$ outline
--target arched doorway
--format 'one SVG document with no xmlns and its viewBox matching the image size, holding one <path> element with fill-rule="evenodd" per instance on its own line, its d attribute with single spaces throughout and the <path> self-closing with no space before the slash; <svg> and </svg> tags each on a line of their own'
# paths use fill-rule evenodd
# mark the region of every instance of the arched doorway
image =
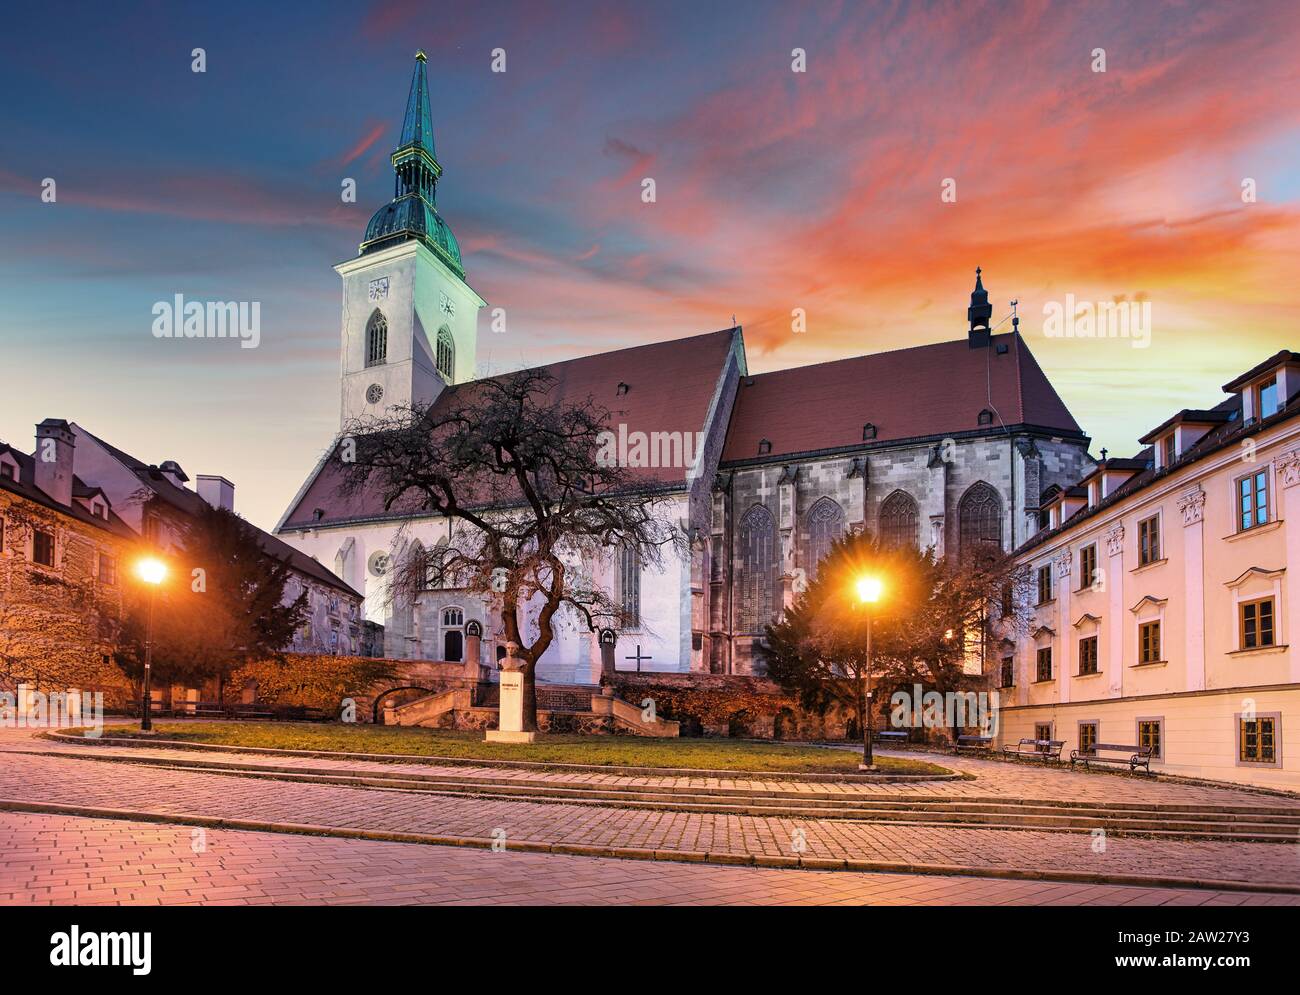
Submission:
<svg viewBox="0 0 1300 995">
<path fill-rule="evenodd" d="M 443 660 L 450 662 L 462 662 L 464 657 L 464 614 L 462 609 L 455 606 L 443 608 L 441 617 Z"/>
</svg>

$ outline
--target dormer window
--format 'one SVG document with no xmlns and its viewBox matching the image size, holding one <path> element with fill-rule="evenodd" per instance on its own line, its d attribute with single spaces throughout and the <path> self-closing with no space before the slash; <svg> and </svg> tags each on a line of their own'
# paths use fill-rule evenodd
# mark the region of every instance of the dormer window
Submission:
<svg viewBox="0 0 1300 995">
<path fill-rule="evenodd" d="M 315 508 L 312 513 L 313 521 L 319 522 L 323 519 L 325 512 L 323 508 Z"/>
<path fill-rule="evenodd" d="M 862 437 L 863 441 L 868 441 L 876 439 L 877 435 L 877 430 L 875 425 L 871 423 L 866 423 L 863 427 Z"/>
<path fill-rule="evenodd" d="M 980 426 L 991 425 L 994 419 L 994 415 L 992 411 L 988 409 L 982 409 L 978 416 L 978 423 Z"/>
<path fill-rule="evenodd" d="M 620 381 L 617 385 L 616 390 L 616 396 L 623 396 L 627 394 L 630 388 L 629 384 Z"/>
<path fill-rule="evenodd" d="M 100 501 L 94 501 L 91 505 L 91 513 L 96 517 L 107 519 L 106 509 L 104 503 Z"/>
<path fill-rule="evenodd" d="M 1258 418 L 1263 419 L 1275 414 L 1281 409 L 1277 377 L 1274 376 L 1256 386 L 1256 409 Z"/>
<path fill-rule="evenodd" d="M 761 439 L 758 445 L 758 455 L 766 455 L 771 453 L 772 445 L 770 441 L 766 439 Z"/>
<path fill-rule="evenodd" d="M 1090 507 L 1095 506 L 1099 503 L 1099 483 L 1094 481 L 1088 485 L 1088 502 Z"/>
<path fill-rule="evenodd" d="M 1162 462 L 1162 466 L 1167 467 L 1172 465 L 1177 459 L 1176 433 L 1172 432 L 1165 436 L 1161 443 Z"/>
<path fill-rule="evenodd" d="M 17 467 L 12 463 L 5 461 L 0 461 L 0 477 L 16 481 L 18 480 Z"/>
</svg>

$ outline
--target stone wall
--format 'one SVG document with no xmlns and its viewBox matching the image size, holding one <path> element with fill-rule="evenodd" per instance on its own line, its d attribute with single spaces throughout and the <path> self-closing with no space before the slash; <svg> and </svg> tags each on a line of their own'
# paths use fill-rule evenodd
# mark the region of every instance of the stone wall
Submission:
<svg viewBox="0 0 1300 995">
<path fill-rule="evenodd" d="M 865 447 L 860 453 L 725 466 L 716 480 L 710 548 L 711 571 L 707 588 L 711 651 L 708 668 L 711 673 L 756 674 L 756 653 L 762 627 L 743 628 L 738 608 L 740 595 L 749 580 L 738 534 L 741 518 L 757 504 L 771 513 L 777 530 L 772 582 L 775 592 L 772 621 L 796 599 L 802 584 L 815 575 L 808 514 L 821 501 L 835 502 L 843 530 L 879 531 L 881 505 L 898 491 L 914 500 L 918 513 L 917 540 L 920 548 L 933 547 L 941 555 L 960 546 L 959 508 L 966 493 L 980 482 L 991 486 L 1000 499 L 1002 548 L 1008 552 L 1037 531 L 1037 511 L 1042 490 L 1054 483 L 1073 484 L 1091 464 L 1084 441 L 1027 431 L 1011 434 L 995 434 L 919 440 L 912 444 Z"/>
</svg>

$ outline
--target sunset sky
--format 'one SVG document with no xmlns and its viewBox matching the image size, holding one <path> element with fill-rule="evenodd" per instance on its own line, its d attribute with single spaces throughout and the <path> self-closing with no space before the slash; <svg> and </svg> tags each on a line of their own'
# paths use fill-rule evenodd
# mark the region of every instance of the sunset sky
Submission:
<svg viewBox="0 0 1300 995">
<path fill-rule="evenodd" d="M 5 13 L 0 53 L 0 438 L 30 451 L 36 421 L 66 417 L 150 463 L 175 458 L 189 474 L 220 473 L 236 481 L 236 510 L 271 528 L 336 430 L 340 287 L 332 265 L 353 255 L 370 214 L 392 196 L 391 166 L 416 48 L 427 50 L 439 162 L 438 207 L 461 241 L 468 283 L 509 318 L 503 335 L 480 316 L 479 369 L 496 371 L 742 324 L 752 373 L 959 337 L 977 264 L 1001 321 L 1016 297 L 1027 343 L 1095 444 L 1122 456 L 1176 408 L 1216 404 L 1220 385 L 1282 347 L 1300 348 L 1300 21 L 1293 1 L 1270 3 L 673 3 L 422 2 L 318 5 L 41 4 Z M 261 301 L 262 345 L 152 338 L 152 305 L 180 293 L 191 299 Z M 1075 302 L 1151 301 L 1151 345 L 1044 337 L 1044 305 Z M 192 48 L 206 49 L 207 73 L 191 72 Z M 791 72 L 792 48 L 807 50 L 807 72 Z M 358 181 L 357 203 L 340 201 L 344 178 Z M 492 49 L 506 49 L 506 73 L 491 73 Z M 57 181 L 57 202 L 41 203 L 43 178 Z M 791 332 L 792 309 L 806 310 L 807 333 Z M 640 200 L 645 177 L 656 180 L 657 203 Z M 956 203 L 940 200 L 944 179 L 956 181 Z M 1105 49 L 1106 72 L 1092 71 L 1096 48 Z"/>
</svg>

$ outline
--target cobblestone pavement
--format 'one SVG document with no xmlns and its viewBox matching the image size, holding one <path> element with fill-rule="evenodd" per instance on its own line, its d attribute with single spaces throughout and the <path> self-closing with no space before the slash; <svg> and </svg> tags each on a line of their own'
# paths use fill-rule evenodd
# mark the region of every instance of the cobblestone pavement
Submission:
<svg viewBox="0 0 1300 995">
<path fill-rule="evenodd" d="M 60 816 L 0 813 L 0 905 L 199 904 L 596 904 L 1079 905 L 1300 905 L 1300 896 L 913 875 L 770 869 L 618 860 L 547 854 L 517 853 L 210 829 Z"/>
<path fill-rule="evenodd" d="M 171 815 L 190 814 L 281 823 L 484 838 L 503 831 L 507 840 L 708 852 L 712 854 L 791 856 L 798 830 L 806 845 L 803 856 L 981 868 L 1053 870 L 1090 875 L 1126 874 L 1269 884 L 1300 884 L 1300 846 L 1284 844 L 1181 841 L 1111 838 L 1099 854 L 1089 834 L 863 823 L 851 821 L 616 809 L 606 807 L 491 800 L 366 788 L 262 780 L 90 760 L 77 755 L 48 757 L 9 752 L 0 761 L 0 798 L 67 803 Z"/>
<path fill-rule="evenodd" d="M 1262 806 L 1300 809 L 1300 797 L 1272 795 L 1243 789 L 1154 780 L 1111 772 L 1047 768 L 1037 764 L 944 755 L 878 751 L 881 755 L 918 756 L 962 773 L 975 775 L 973 780 L 870 783 L 740 778 L 628 776 L 608 773 L 548 771 L 462 764 L 450 765 L 359 761 L 233 753 L 204 750 L 76 745 L 34 738 L 28 730 L 0 730 L 0 751 L 47 751 L 82 756 L 88 751 L 104 754 L 196 761 L 205 758 L 279 767 L 300 767 L 347 772 L 374 770 L 465 776 L 482 775 L 498 779 L 531 780 L 545 779 L 558 785 L 603 785 L 666 786 L 687 788 L 746 787 L 763 791 L 841 793 L 848 797 L 927 798 L 1002 798 L 1107 803 Z M 112 736 L 111 725 L 104 734 Z"/>
</svg>

